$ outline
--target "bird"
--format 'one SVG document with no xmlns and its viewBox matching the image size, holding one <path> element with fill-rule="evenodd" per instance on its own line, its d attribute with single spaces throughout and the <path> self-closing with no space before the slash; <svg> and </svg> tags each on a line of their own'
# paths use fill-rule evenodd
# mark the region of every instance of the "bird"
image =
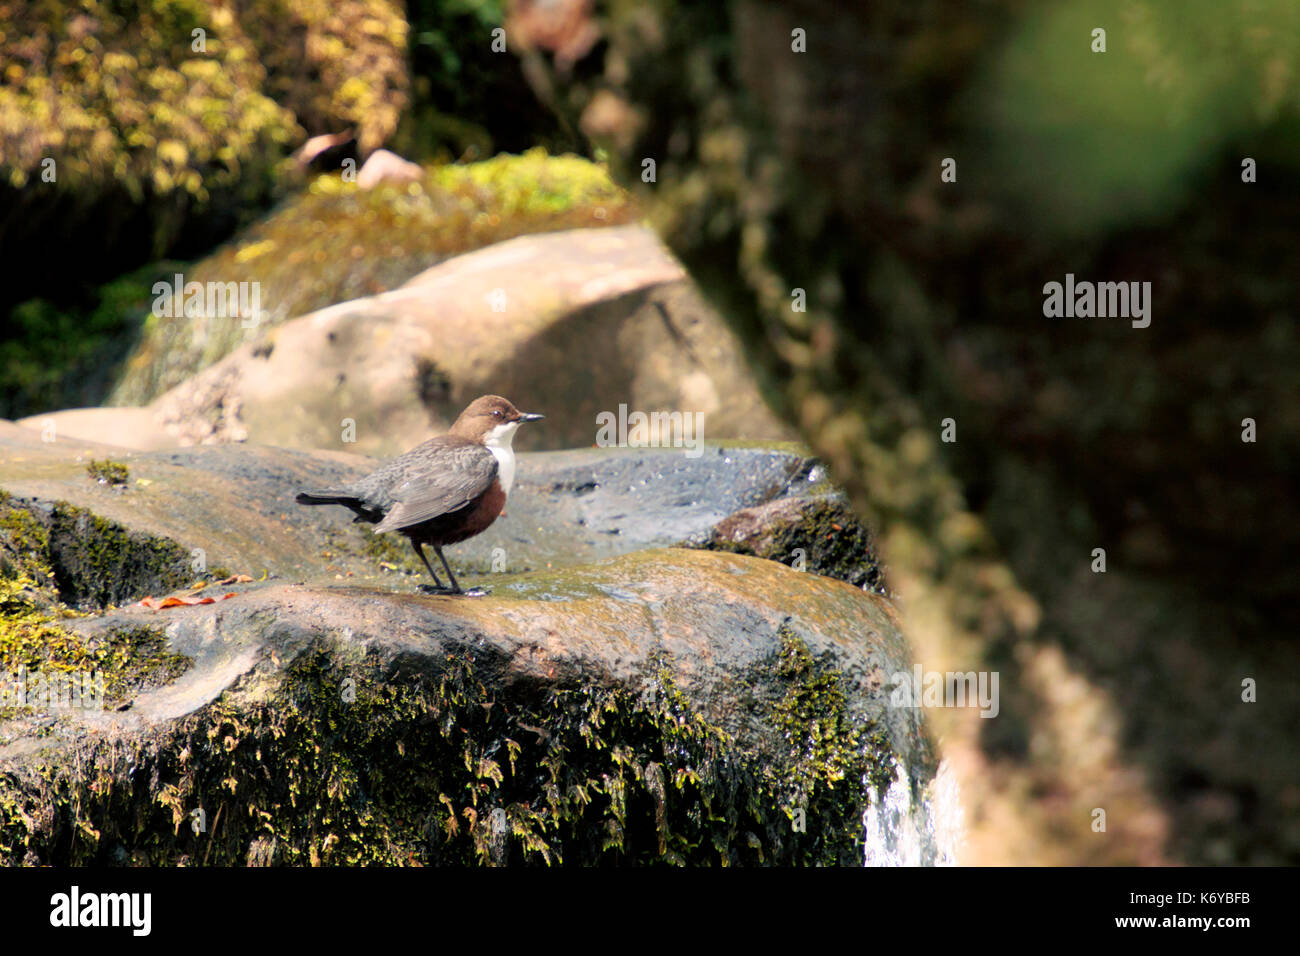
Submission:
<svg viewBox="0 0 1300 956">
<path fill-rule="evenodd" d="M 513 436 L 521 424 L 544 419 L 542 414 L 520 412 L 509 400 L 497 395 L 484 395 L 469 403 L 446 434 L 430 439 L 353 483 L 340 489 L 300 492 L 294 500 L 301 505 L 342 505 L 355 513 L 354 522 L 372 523 L 374 534 L 396 532 L 406 536 L 434 580 L 434 587 L 420 586 L 425 592 L 476 596 L 487 593 L 478 587 L 467 593 L 459 586 L 441 548 L 467 539 L 487 529 L 502 512 L 515 477 L 516 461 L 512 446 Z M 451 584 L 445 587 L 424 552 L 425 545 L 433 547 Z"/>
</svg>

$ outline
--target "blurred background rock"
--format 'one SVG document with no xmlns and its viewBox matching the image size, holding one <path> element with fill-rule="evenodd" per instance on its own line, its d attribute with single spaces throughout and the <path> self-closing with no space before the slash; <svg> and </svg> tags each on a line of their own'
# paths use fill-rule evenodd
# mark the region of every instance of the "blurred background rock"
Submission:
<svg viewBox="0 0 1300 956">
<path fill-rule="evenodd" d="M 502 3 L 278 2 L 0 3 L 0 314 L 0 415 L 16 417 L 105 402 L 142 406 L 248 343 L 236 333 L 147 320 L 156 277 L 262 281 L 283 307 L 270 324 L 398 286 L 451 256 L 529 232 L 650 220 L 736 333 L 763 397 L 822 456 L 876 534 L 926 670 L 998 670 L 1004 699 L 997 720 L 949 710 L 933 714 L 964 790 L 970 863 L 1295 863 L 1300 861 L 1296 550 L 1300 516 L 1300 341 L 1297 337 L 1300 10 L 1286 0 L 1079 0 L 1071 3 L 784 0 Z M 1113 319 L 1044 319 L 1041 287 L 1064 277 L 1153 283 L 1151 328 Z M 426 167 L 422 181 L 363 193 L 289 158 L 308 137 L 349 133 L 328 156 L 364 160 L 382 145 Z M 1259 704 L 1240 702 L 1244 678 L 1260 681 Z M 956 420 L 958 442 L 938 441 L 942 419 Z M 43 159 L 57 160 L 58 182 L 41 182 Z M 1258 422 L 1258 442 L 1240 441 L 1245 417 Z M 1106 548 L 1107 573 L 1090 571 L 1095 547 Z M 939 180 L 944 158 L 956 159 L 956 183 Z M 806 290 L 808 312 L 791 311 L 792 290 Z M 508 53 L 492 52 L 495 28 L 504 26 Z M 1106 29 L 1106 53 L 1092 52 L 1095 28 Z M 1257 182 L 1242 182 L 1245 157 L 1257 163 Z M 1107 832 L 1093 832 L 1095 808 L 1107 810 Z"/>
</svg>

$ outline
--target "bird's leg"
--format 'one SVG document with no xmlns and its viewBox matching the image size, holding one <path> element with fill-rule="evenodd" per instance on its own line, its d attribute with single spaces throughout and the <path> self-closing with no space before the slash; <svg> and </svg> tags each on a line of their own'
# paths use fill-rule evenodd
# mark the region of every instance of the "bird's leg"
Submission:
<svg viewBox="0 0 1300 956">
<path fill-rule="evenodd" d="M 449 590 L 442 583 L 428 560 L 423 550 L 423 546 L 412 538 L 411 544 L 422 561 L 432 577 L 435 583 L 432 587 L 425 585 L 420 586 L 422 590 L 431 590 L 437 593 L 445 593 Z"/>
<path fill-rule="evenodd" d="M 486 590 L 479 588 L 474 588 L 469 591 L 463 591 L 458 584 L 450 567 L 442 551 L 441 546 L 437 544 L 432 545 L 442 564 L 451 582 L 451 593 L 460 594 L 464 594 L 468 596 L 482 596 L 486 594 Z"/>
<path fill-rule="evenodd" d="M 443 553 L 440 545 L 434 544 L 432 545 L 446 572 L 451 583 L 451 591 L 454 593 L 461 593 L 461 589 L 457 582 Z"/>
</svg>

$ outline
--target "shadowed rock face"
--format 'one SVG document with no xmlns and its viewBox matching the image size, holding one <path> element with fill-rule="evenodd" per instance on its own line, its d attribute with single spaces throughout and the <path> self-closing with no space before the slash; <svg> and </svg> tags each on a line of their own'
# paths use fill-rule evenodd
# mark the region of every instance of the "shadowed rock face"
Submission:
<svg viewBox="0 0 1300 956">
<path fill-rule="evenodd" d="M 8 863 L 779 863 L 944 862 L 952 859 L 952 834 L 936 833 L 933 786 L 938 768 L 919 709 L 892 705 L 894 677 L 911 671 L 909 649 L 889 600 L 843 582 L 754 557 L 664 546 L 708 543 L 730 515 L 776 503 L 828 500 L 813 461 L 793 447 L 708 448 L 700 459 L 665 450 L 599 449 L 522 455 L 507 515 L 473 547 L 451 549 L 450 559 L 486 574 L 487 598 L 450 598 L 412 593 L 412 582 L 341 510 L 295 508 L 299 488 L 354 477 L 374 466 L 356 457 L 231 445 L 138 454 L 64 439 L 47 445 L 31 430 L 3 424 L 0 440 L 0 677 L 24 667 L 45 679 L 91 671 L 107 679 L 92 708 L 58 708 L 35 692 L 0 699 L 0 861 Z M 212 594 L 213 604 L 169 607 L 109 606 L 229 572 L 262 578 L 185 591 L 188 601 Z M 81 542 L 69 537 L 59 515 L 80 516 Z M 204 575 L 187 561 L 201 547 L 213 571 Z M 72 598 L 95 614 L 70 618 L 61 606 Z M 863 815 L 888 792 L 889 814 Z M 499 547 L 506 573 L 489 573 Z"/>
<path fill-rule="evenodd" d="M 792 564 L 799 569 L 835 577 L 857 586 L 888 595 L 888 586 L 877 556 L 871 535 L 840 496 L 819 495 L 808 497 L 783 497 L 735 512 L 715 525 L 704 547 L 754 555 Z"/>
</svg>

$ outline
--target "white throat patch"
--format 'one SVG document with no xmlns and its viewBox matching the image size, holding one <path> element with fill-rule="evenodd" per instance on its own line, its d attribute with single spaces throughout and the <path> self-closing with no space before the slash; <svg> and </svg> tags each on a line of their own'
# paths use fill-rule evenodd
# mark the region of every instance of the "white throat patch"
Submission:
<svg viewBox="0 0 1300 956">
<path fill-rule="evenodd" d="M 515 475 L 516 461 L 512 446 L 513 437 L 521 422 L 516 421 L 495 426 L 486 433 L 485 444 L 498 461 L 498 478 L 504 492 L 508 495 Z"/>
</svg>

